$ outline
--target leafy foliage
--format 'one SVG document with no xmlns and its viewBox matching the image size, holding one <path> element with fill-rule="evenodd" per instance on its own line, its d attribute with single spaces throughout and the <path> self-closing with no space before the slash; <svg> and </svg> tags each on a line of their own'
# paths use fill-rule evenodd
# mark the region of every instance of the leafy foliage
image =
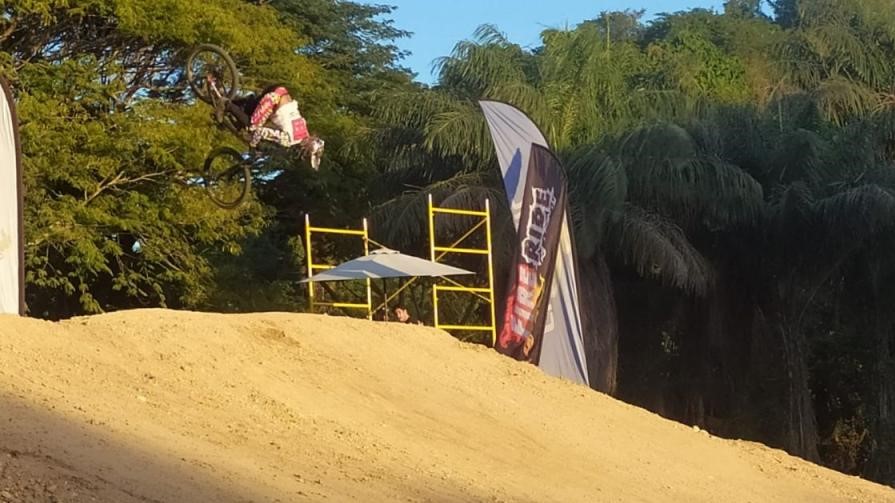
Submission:
<svg viewBox="0 0 895 503">
<path fill-rule="evenodd" d="M 476 103 L 481 97 L 509 102 L 527 113 L 540 127 L 565 164 L 572 189 L 572 214 L 585 284 L 601 285 L 600 300 L 586 303 L 592 311 L 615 321 L 587 334 L 586 346 L 614 353 L 597 355 L 602 367 L 590 369 L 594 386 L 678 419 L 780 445 L 797 454 L 891 482 L 893 476 L 879 460 L 893 452 L 891 444 L 893 380 L 891 341 L 895 319 L 877 308 L 829 319 L 825 312 L 852 304 L 834 292 L 864 286 L 874 277 L 873 300 L 884 294 L 882 269 L 856 276 L 854 267 L 869 250 L 884 254 L 893 228 L 891 93 L 893 56 L 891 2 L 804 0 L 771 2 L 775 17 L 764 15 L 758 1 L 726 1 L 723 15 L 701 9 L 665 15 L 645 25 L 636 11 L 604 13 L 573 28 L 544 30 L 540 47 L 529 51 L 513 43 L 494 26 L 486 25 L 439 62 L 440 76 L 437 86 L 385 94 L 375 110 L 383 125 L 375 134 L 390 156 L 384 179 L 402 182 L 383 207 L 389 234 L 409 242 L 421 239 L 422 194 L 449 190 L 461 197 L 501 191 L 488 133 Z M 838 386 L 817 390 L 835 372 L 856 372 L 835 366 L 829 344 L 873 371 L 875 385 Z M 875 334 L 852 349 L 869 319 Z M 601 266 L 608 258 L 613 275 L 609 279 Z M 818 402 L 819 395 L 847 406 Z M 887 403 L 868 412 L 869 403 Z"/>
<path fill-rule="evenodd" d="M 389 19 L 392 7 L 334 0 L 0 0 L 0 70 L 16 87 L 25 160 L 28 303 L 32 314 L 49 318 L 143 306 L 239 311 L 304 308 L 302 231 L 306 212 L 321 226 L 355 226 L 368 215 L 377 241 L 424 257 L 427 252 L 425 204 L 430 193 L 441 206 L 477 207 L 488 197 L 494 210 L 497 285 L 503 287 L 514 234 L 489 134 L 476 102 L 485 97 L 522 108 L 540 127 L 567 169 L 587 326 L 587 343 L 593 386 L 676 419 L 708 427 L 717 433 L 765 441 L 840 469 L 895 484 L 895 327 L 892 255 L 895 218 L 895 11 L 890 0 L 775 0 L 725 1 L 722 14 L 700 9 L 661 15 L 647 24 L 638 10 L 599 13 L 571 29 L 545 29 L 539 48 L 522 48 L 492 25 L 485 25 L 438 62 L 439 82 L 430 88 L 413 82 L 395 42 L 408 34 Z M 221 44 L 235 57 L 247 93 L 274 82 L 287 84 L 328 146 L 324 168 L 316 174 L 285 155 L 272 155 L 254 183 L 256 197 L 234 213 L 213 206 L 197 184 L 197 171 L 211 147 L 236 142 L 232 136 L 213 127 L 208 108 L 187 93 L 182 69 L 188 49 L 199 42 Z M 480 304 L 445 302 L 453 316 L 477 316 Z M 332 244 L 314 252 L 331 261 L 348 257 L 350 248 Z M 429 297 L 416 291 L 405 296 L 419 310 L 431 309 Z M 469 223 L 458 220 L 438 238 L 449 239 Z"/>
<path fill-rule="evenodd" d="M 408 75 L 396 65 L 400 56 L 391 43 L 405 33 L 376 18 L 390 10 L 347 2 L 319 1 L 311 8 L 290 0 L 268 4 L 234 1 L 39 0 L 0 3 L 0 40 L 4 74 L 13 81 L 19 103 L 27 193 L 26 217 L 29 308 L 33 314 L 55 318 L 81 313 L 142 306 L 254 308 L 297 306 L 301 301 L 295 290 L 272 281 L 266 258 L 256 252 L 263 243 L 276 243 L 283 250 L 277 271 L 294 271 L 288 278 L 297 278 L 296 260 L 304 250 L 287 244 L 309 206 L 326 207 L 333 198 L 353 202 L 342 210 L 365 214 L 368 206 L 357 198 L 371 172 L 371 159 L 355 164 L 356 156 L 340 155 L 342 140 L 367 127 L 363 116 L 351 117 L 351 109 L 364 114 L 363 92 L 409 82 Z M 182 80 L 184 59 L 190 47 L 200 42 L 224 45 L 238 62 L 247 89 L 274 81 L 286 83 L 301 97 L 304 109 L 327 136 L 332 135 L 329 174 L 311 180 L 295 175 L 295 160 L 273 158 L 265 176 L 256 181 L 260 197 L 232 213 L 215 207 L 203 192 L 197 177 L 206 154 L 215 146 L 236 141 L 213 127 L 207 107 L 194 103 Z M 300 191 L 309 199 L 283 201 L 293 191 Z M 245 268 L 239 285 L 233 278 L 237 267 Z M 257 284 L 250 299 L 245 285 Z"/>
</svg>

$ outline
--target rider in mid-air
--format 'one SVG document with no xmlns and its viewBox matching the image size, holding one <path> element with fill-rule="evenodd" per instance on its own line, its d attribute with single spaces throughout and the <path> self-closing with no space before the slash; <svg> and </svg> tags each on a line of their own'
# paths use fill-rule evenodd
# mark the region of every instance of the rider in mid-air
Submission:
<svg viewBox="0 0 895 503">
<path fill-rule="evenodd" d="M 320 158 L 324 148 L 324 141 L 309 134 L 306 121 L 299 111 L 297 101 L 294 100 L 285 86 L 277 84 L 269 86 L 262 91 L 260 96 L 250 95 L 227 102 L 228 110 L 240 118 L 250 136 L 250 146 L 254 148 L 262 141 L 271 141 L 286 147 L 299 145 L 309 154 L 312 168 L 319 169 Z M 219 114 L 224 112 L 220 109 Z"/>
</svg>

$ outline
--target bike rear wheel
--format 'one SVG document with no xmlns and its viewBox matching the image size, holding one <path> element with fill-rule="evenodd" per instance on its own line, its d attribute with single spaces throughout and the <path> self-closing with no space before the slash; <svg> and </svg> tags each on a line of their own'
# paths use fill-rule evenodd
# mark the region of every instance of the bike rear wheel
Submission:
<svg viewBox="0 0 895 503">
<path fill-rule="evenodd" d="M 251 186 L 251 175 L 250 162 L 244 158 L 242 153 L 230 147 L 220 147 L 213 150 L 205 160 L 203 180 L 203 184 L 211 200 L 217 205 L 225 209 L 233 209 L 242 203 L 248 196 Z"/>
<path fill-rule="evenodd" d="M 227 52 L 221 47 L 211 44 L 203 44 L 196 47 L 189 55 L 186 66 L 186 75 L 189 86 L 195 95 L 201 100 L 207 103 L 213 103 L 221 98 L 229 100 L 234 98 L 238 90 L 239 78 L 236 64 Z M 213 77 L 220 93 L 221 97 L 216 97 L 209 87 L 206 78 L 209 75 Z"/>
</svg>

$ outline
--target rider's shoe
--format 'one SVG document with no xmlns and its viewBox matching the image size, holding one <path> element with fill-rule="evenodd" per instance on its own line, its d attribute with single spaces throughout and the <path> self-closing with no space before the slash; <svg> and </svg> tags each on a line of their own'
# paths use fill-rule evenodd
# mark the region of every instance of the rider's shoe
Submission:
<svg viewBox="0 0 895 503">
<path fill-rule="evenodd" d="M 321 139 L 317 138 L 313 140 L 313 141 L 309 150 L 310 152 L 310 159 L 311 167 L 315 170 L 319 170 L 320 162 L 321 161 L 325 145 L 325 142 Z"/>
</svg>

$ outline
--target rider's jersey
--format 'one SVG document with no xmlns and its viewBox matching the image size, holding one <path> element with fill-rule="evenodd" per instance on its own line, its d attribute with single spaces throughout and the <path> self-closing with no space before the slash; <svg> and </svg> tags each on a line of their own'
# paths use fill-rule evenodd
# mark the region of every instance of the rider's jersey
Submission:
<svg viewBox="0 0 895 503">
<path fill-rule="evenodd" d="M 296 101 L 290 101 L 290 102 L 279 106 L 271 117 L 270 120 L 277 128 L 285 132 L 289 135 L 291 145 L 301 142 L 309 137 L 306 121 L 301 115 L 298 109 L 298 105 Z"/>
</svg>

